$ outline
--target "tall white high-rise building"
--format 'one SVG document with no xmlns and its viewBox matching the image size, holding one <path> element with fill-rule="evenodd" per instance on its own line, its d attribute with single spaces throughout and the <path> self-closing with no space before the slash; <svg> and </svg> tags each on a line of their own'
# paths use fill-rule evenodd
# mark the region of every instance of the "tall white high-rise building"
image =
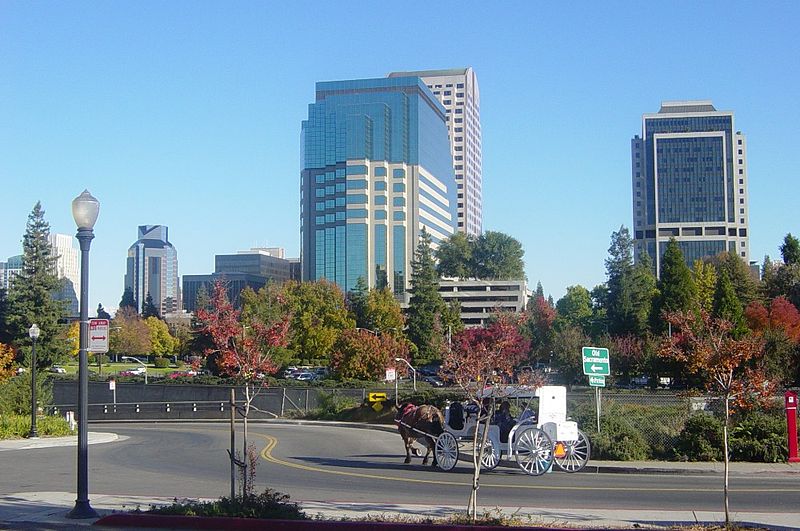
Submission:
<svg viewBox="0 0 800 531">
<path fill-rule="evenodd" d="M 390 73 L 388 77 L 404 77 L 413 76 L 420 77 L 445 108 L 457 189 L 458 230 L 472 236 L 479 236 L 482 232 L 482 142 L 480 116 L 480 93 L 476 75 L 471 67 L 454 69 L 401 72 Z"/>
<path fill-rule="evenodd" d="M 53 256 L 57 256 L 56 265 L 56 271 L 58 278 L 62 280 L 62 289 L 54 296 L 58 299 L 68 301 L 67 313 L 71 317 L 77 317 L 79 313 L 78 293 L 80 293 L 79 249 L 74 247 L 75 238 L 70 235 L 52 233 L 47 237 L 52 249 Z"/>
<path fill-rule="evenodd" d="M 689 266 L 696 260 L 715 255 L 724 251 L 737 255 L 747 264 L 749 257 L 748 208 L 746 143 L 744 135 L 735 128 L 733 111 L 718 111 L 709 100 L 696 101 L 663 101 L 658 112 L 642 115 L 642 137 L 636 136 L 632 141 L 632 176 L 634 243 L 637 258 L 646 251 L 653 261 L 656 274 L 660 275 L 662 256 L 669 240 L 675 238 Z"/>
</svg>

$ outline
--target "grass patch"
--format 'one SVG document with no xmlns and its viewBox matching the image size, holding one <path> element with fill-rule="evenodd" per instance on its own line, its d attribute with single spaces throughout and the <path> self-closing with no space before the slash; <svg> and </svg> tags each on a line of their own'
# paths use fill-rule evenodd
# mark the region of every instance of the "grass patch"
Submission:
<svg viewBox="0 0 800 531">
<path fill-rule="evenodd" d="M 26 437 L 30 431 L 31 424 L 30 420 L 30 416 L 16 415 L 0 415 L 0 439 L 16 439 Z M 57 416 L 41 416 L 37 418 L 37 431 L 40 436 L 62 436 L 75 435 L 75 431 L 70 430 L 69 425 L 65 419 Z"/>
</svg>

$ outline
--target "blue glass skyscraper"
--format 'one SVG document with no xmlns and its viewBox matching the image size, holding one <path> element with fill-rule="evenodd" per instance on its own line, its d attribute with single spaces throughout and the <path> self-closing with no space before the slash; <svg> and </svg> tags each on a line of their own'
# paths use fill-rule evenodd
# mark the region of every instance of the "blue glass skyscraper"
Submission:
<svg viewBox="0 0 800 531">
<path fill-rule="evenodd" d="M 637 258 L 645 250 L 653 260 L 657 274 L 660 274 L 660 261 L 668 241 L 676 238 L 689 266 L 696 260 L 725 251 L 735 254 L 747 262 L 749 258 L 747 196 L 746 148 L 744 135 L 734 129 L 734 114 L 728 111 L 717 111 L 710 101 L 663 102 L 658 113 L 643 115 L 642 137 L 636 136 L 632 141 L 632 181 L 634 228 L 634 244 Z"/>
<path fill-rule="evenodd" d="M 309 104 L 308 119 L 303 121 L 301 137 L 303 168 L 301 175 L 301 263 L 303 280 L 329 279 L 345 290 L 353 289 L 361 276 L 370 287 L 389 287 L 400 296 L 409 286 L 410 262 L 422 228 L 426 229 L 435 244 L 453 234 L 457 225 L 456 188 L 444 108 L 419 77 L 410 76 L 317 83 L 315 103 Z"/>
</svg>

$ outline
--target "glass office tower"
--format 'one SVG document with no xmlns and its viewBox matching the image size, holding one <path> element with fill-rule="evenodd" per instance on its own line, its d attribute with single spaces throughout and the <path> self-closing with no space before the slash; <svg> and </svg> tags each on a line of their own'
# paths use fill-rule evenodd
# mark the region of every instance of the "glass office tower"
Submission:
<svg viewBox="0 0 800 531">
<path fill-rule="evenodd" d="M 455 183 L 446 122 L 446 110 L 418 76 L 316 83 L 316 101 L 309 105 L 308 119 L 302 122 L 301 141 L 303 165 L 301 176 L 301 266 L 303 280 L 329 279 L 346 291 L 352 289 L 360 276 L 372 287 L 389 287 L 399 296 L 409 288 L 410 264 L 422 227 L 430 234 L 435 245 L 455 232 L 457 220 Z"/>
<path fill-rule="evenodd" d="M 177 252 L 175 248 L 168 240 L 168 227 L 159 225 L 144 225 L 138 227 L 138 239 L 128 250 L 127 264 L 125 278 L 125 288 L 130 288 L 134 295 L 138 312 L 142 312 L 148 293 L 161 316 L 167 313 L 179 311 L 182 307 L 179 282 Z"/>
<path fill-rule="evenodd" d="M 453 164 L 457 189 L 458 230 L 472 236 L 479 236 L 482 232 L 482 143 L 480 113 L 480 95 L 477 77 L 472 67 L 452 69 L 389 73 L 389 77 L 419 76 L 446 109 L 447 115 L 446 119 L 449 131 Z"/>
<path fill-rule="evenodd" d="M 734 128 L 734 112 L 716 110 L 710 101 L 663 102 L 658 113 L 643 115 L 642 137 L 636 136 L 632 141 L 632 183 L 634 226 L 634 244 L 636 256 L 646 251 L 654 261 L 656 275 L 660 274 L 660 264 L 667 242 L 674 237 L 678 242 L 689 266 L 697 259 L 727 251 L 737 254 L 747 263 L 749 259 L 747 197 L 746 148 L 744 136 Z"/>
</svg>

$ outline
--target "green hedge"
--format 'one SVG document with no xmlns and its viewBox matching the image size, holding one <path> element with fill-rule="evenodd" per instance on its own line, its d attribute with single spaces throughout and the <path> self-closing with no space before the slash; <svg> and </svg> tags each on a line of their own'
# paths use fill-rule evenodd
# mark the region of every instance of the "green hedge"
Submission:
<svg viewBox="0 0 800 531">
<path fill-rule="evenodd" d="M 0 439 L 10 439 L 26 437 L 30 431 L 31 424 L 30 419 L 30 415 L 14 415 L 0 414 Z M 68 423 L 64 418 L 53 416 L 41 416 L 37 418 L 37 432 L 42 436 L 61 436 L 72 435 L 76 432 L 70 430 Z"/>
</svg>

